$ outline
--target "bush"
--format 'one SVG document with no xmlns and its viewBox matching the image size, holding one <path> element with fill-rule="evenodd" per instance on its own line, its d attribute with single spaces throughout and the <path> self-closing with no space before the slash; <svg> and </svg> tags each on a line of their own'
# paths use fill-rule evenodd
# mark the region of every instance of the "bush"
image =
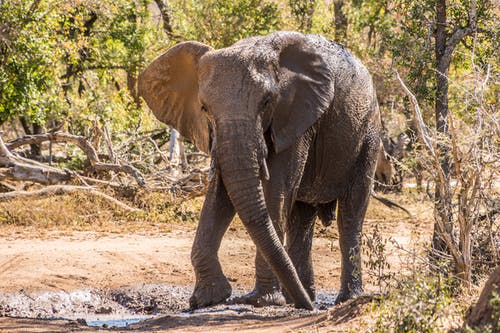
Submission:
<svg viewBox="0 0 500 333">
<path fill-rule="evenodd" d="M 450 326 L 450 320 L 457 322 L 459 318 L 457 308 L 454 309 L 454 300 L 452 296 L 452 280 L 445 278 L 441 275 L 417 275 L 404 279 L 395 290 L 384 299 L 377 308 L 377 317 L 374 327 L 369 330 L 374 333 L 383 332 L 392 332 L 397 333 L 402 332 L 429 333 L 438 331 Z"/>
</svg>

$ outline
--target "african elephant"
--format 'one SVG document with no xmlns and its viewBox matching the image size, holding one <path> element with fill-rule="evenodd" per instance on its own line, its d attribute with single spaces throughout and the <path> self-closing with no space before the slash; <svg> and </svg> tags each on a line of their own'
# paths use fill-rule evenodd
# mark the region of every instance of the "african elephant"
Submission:
<svg viewBox="0 0 500 333">
<path fill-rule="evenodd" d="M 213 174 L 210 181 L 191 253 L 196 279 L 195 289 L 189 301 L 192 309 L 224 302 L 231 294 L 231 288 L 218 260 L 218 251 L 223 235 L 237 212 L 256 247 L 256 280 L 254 290 L 243 298 L 252 304 L 283 304 L 285 300 L 281 292 L 298 307 L 313 309 L 312 301 L 315 297 L 311 250 L 315 216 L 327 221 L 334 218 L 336 207 L 341 251 L 341 289 L 336 301 L 341 302 L 361 292 L 360 241 L 362 226 L 369 199 L 380 140 L 380 116 L 371 77 L 366 68 L 342 46 L 317 35 L 306 35 L 295 32 L 276 32 L 266 36 L 244 39 L 229 47 L 217 50 L 197 42 L 184 42 L 176 45 L 153 61 L 139 76 L 140 93 L 158 119 L 174 127 L 203 151 L 211 153 Z"/>
</svg>

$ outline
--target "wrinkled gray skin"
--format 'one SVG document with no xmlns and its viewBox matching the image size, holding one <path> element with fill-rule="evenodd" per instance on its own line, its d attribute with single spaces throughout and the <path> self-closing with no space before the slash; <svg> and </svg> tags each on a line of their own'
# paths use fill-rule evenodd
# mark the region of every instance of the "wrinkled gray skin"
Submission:
<svg viewBox="0 0 500 333">
<path fill-rule="evenodd" d="M 231 295 L 231 287 L 223 273 L 217 254 L 223 235 L 237 211 L 257 248 L 255 288 L 243 300 L 256 305 L 283 304 L 286 298 L 299 307 L 311 309 L 315 294 L 311 250 L 314 222 L 318 215 L 327 225 L 334 219 L 336 207 L 342 257 L 341 289 L 336 302 L 342 302 L 362 292 L 360 265 L 360 240 L 363 221 L 368 203 L 380 141 L 380 118 L 371 78 L 365 67 L 341 46 L 317 35 L 307 35 L 291 32 L 277 32 L 267 36 L 245 39 L 227 48 L 216 50 L 196 42 L 179 43 L 157 59 L 139 76 L 139 88 L 143 97 L 159 119 L 175 127 L 202 150 L 211 150 L 213 171 L 194 242 L 191 256 L 196 276 L 196 286 L 189 303 L 194 309 L 223 302 Z"/>
</svg>

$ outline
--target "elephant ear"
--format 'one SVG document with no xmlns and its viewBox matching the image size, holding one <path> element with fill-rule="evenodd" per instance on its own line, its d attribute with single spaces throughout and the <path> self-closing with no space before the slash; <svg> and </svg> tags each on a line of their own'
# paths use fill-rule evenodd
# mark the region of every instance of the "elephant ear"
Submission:
<svg viewBox="0 0 500 333">
<path fill-rule="evenodd" d="M 278 95 L 272 117 L 271 128 L 275 151 L 278 153 L 288 148 L 310 128 L 325 112 L 329 107 L 333 97 L 333 78 L 331 72 L 325 61 L 315 48 L 310 45 L 311 41 L 307 40 L 305 36 L 297 33 L 290 33 L 278 42 L 279 46 L 278 51 Z"/>
<path fill-rule="evenodd" d="M 203 152 L 209 153 L 209 128 L 208 119 L 201 111 L 201 107 L 198 97 L 198 67 L 199 59 L 207 52 L 213 50 L 211 47 L 197 42 L 184 42 L 176 45 L 154 60 L 139 76 L 138 83 L 139 93 L 144 99 L 156 117 L 161 121 L 177 129 L 181 135 L 191 141 Z"/>
</svg>

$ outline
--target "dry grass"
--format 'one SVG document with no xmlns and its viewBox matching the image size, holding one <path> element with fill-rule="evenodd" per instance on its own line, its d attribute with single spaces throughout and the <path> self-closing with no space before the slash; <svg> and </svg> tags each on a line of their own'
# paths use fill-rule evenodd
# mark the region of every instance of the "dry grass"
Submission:
<svg viewBox="0 0 500 333">
<path fill-rule="evenodd" d="M 31 229 L 39 232 L 52 230 L 69 231 L 90 231 L 119 233 L 159 231 L 166 232 L 179 227 L 193 228 L 198 219 L 203 201 L 203 197 L 193 198 L 187 198 L 177 197 L 170 193 L 139 193 L 134 194 L 131 199 L 119 198 L 123 201 L 135 207 L 141 208 L 142 212 L 132 213 L 126 212 L 109 204 L 100 198 L 84 193 L 78 193 L 34 199 L 15 199 L 0 203 L 0 221 L 1 231 L 8 232 Z"/>
<path fill-rule="evenodd" d="M 203 203 L 204 197 L 189 198 L 166 192 L 158 192 L 139 191 L 128 193 L 107 193 L 134 207 L 140 208 L 143 212 L 133 213 L 125 212 L 101 199 L 85 193 L 80 193 L 34 199 L 15 199 L 5 202 L 0 202 L 0 227 L 18 227 L 55 230 L 93 231 L 112 232 L 131 232 L 143 230 L 159 229 L 163 231 L 171 230 L 173 226 L 178 227 L 182 225 L 192 227 L 196 226 Z M 366 217 L 368 229 L 373 224 L 380 224 L 382 229 L 390 233 L 392 228 L 402 223 L 427 228 L 432 220 L 432 205 L 422 194 L 408 192 L 403 195 L 388 194 L 384 195 L 408 208 L 414 216 L 410 218 L 403 212 L 396 209 L 391 209 L 376 200 L 371 201 Z M 232 226 L 238 228 L 243 226 L 237 217 Z M 327 233 L 336 233 L 336 228 L 328 228 Z M 327 232 L 318 228 L 318 232 Z"/>
</svg>

